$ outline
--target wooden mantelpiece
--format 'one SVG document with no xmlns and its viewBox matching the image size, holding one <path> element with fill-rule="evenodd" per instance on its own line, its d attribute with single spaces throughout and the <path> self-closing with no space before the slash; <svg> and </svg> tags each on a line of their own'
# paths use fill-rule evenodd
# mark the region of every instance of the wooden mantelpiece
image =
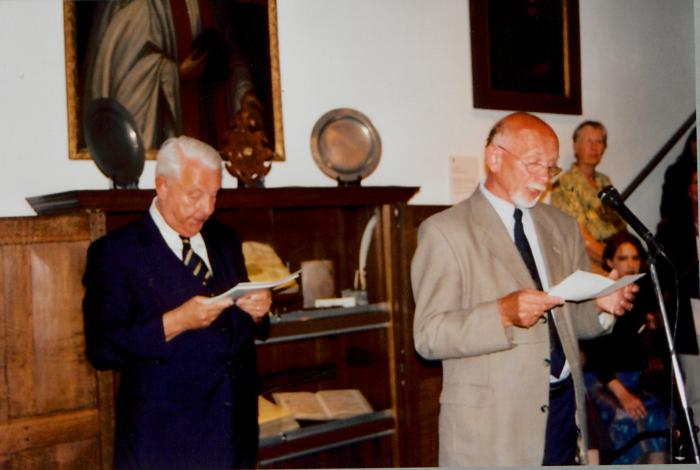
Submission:
<svg viewBox="0 0 700 470">
<path fill-rule="evenodd" d="M 276 207 L 325 207 L 351 205 L 380 205 L 409 200 L 420 188 L 414 187 L 283 187 L 273 188 L 221 189 L 217 199 L 217 209 L 227 209 L 231 208 L 250 209 Z M 107 213 L 129 212 L 147 209 L 155 194 L 155 190 L 78 190 L 26 198 L 28 202 L 39 215 L 54 214 L 84 209 L 101 210 Z"/>
</svg>

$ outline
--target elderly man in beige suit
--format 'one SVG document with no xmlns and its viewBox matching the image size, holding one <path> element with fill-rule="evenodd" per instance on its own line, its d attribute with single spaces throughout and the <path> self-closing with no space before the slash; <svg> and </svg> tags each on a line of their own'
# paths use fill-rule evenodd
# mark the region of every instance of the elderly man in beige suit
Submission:
<svg viewBox="0 0 700 470">
<path fill-rule="evenodd" d="M 523 466 L 585 463 L 586 442 L 584 392 L 577 340 L 605 333 L 612 327 L 614 317 L 604 312 L 620 315 L 630 308 L 636 285 L 586 303 L 568 303 L 542 292 L 577 270 L 589 270 L 589 261 L 575 220 L 554 208 L 536 203 L 552 177 L 558 173 L 558 138 L 545 122 L 528 113 L 514 113 L 500 120 L 490 132 L 485 149 L 487 178 L 468 199 L 426 220 L 419 229 L 418 246 L 410 268 L 416 307 L 414 338 L 417 351 L 426 358 L 443 360 L 443 383 L 439 427 L 439 457 L 441 466 Z M 560 365 L 555 375 L 553 364 L 558 353 Z M 527 244 L 527 255 L 520 247 Z"/>
</svg>

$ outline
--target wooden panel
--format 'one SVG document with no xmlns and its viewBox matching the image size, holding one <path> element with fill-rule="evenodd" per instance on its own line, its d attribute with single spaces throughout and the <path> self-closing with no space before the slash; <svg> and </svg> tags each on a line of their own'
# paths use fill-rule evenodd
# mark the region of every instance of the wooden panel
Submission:
<svg viewBox="0 0 700 470">
<path fill-rule="evenodd" d="M 98 448 L 95 439 L 59 444 L 47 447 L 34 448 L 12 455 L 12 460 L 8 459 L 4 461 L 0 455 L 0 468 L 7 468 L 27 470 L 39 470 L 50 469 L 55 470 L 64 469 L 68 470 L 79 469 L 88 469 L 99 468 L 100 457 Z"/>
<path fill-rule="evenodd" d="M 415 307 L 412 294 L 409 275 L 402 279 L 401 292 L 406 293 L 400 297 L 401 309 L 406 314 L 397 319 L 400 338 L 399 355 L 397 360 L 400 365 L 399 422 L 399 429 L 402 436 L 406 436 L 406 440 L 402 443 L 400 451 L 400 465 L 415 467 L 435 467 L 438 463 L 438 429 L 439 397 L 442 385 L 442 376 L 441 361 L 426 361 L 416 353 L 413 340 L 413 322 Z M 407 206 L 402 231 L 402 255 L 397 257 L 396 271 L 410 273 L 410 262 L 417 244 L 417 231 L 421 222 L 431 215 L 446 208 L 446 206 Z"/>
<path fill-rule="evenodd" d="M 7 310 L 6 304 L 8 300 L 6 283 L 8 282 L 8 277 L 5 272 L 6 271 L 4 261 L 0 261 L 0 294 L 3 296 L 0 298 L 0 423 L 4 423 L 8 420 L 9 410 L 9 378 L 6 373 L 1 373 L 7 370 L 8 364 L 8 348 L 4 346 L 8 344 L 7 337 L 7 331 L 5 317 L 5 313 Z M 5 249 L 0 245 L 0 260 L 4 260 Z M 0 457 L 0 468 L 3 468 L 2 464 L 2 460 Z"/>
<path fill-rule="evenodd" d="M 113 420 L 112 374 L 99 374 L 86 362 L 81 305 L 83 290 L 81 282 L 88 243 L 104 231 L 104 218 L 101 214 L 80 213 L 54 217 L 33 217 L 0 219 L 0 357 L 0 468 L 42 469 L 47 468 L 110 468 Z"/>
<path fill-rule="evenodd" d="M 97 410 L 92 409 L 16 420 L 6 424 L 0 424 L 0 453 L 13 453 L 33 448 L 50 446 L 66 442 L 66 436 L 71 436 L 71 440 L 82 440 L 97 436 L 99 432 L 99 419 Z"/>
<path fill-rule="evenodd" d="M 7 351 L 6 373 L 10 379 L 8 386 L 8 410 L 7 419 L 28 416 L 36 413 L 36 386 L 34 372 L 34 357 L 33 324 L 31 304 L 31 272 L 26 245 L 9 245 L 2 248 L 3 270 L 5 274 L 5 283 L 3 287 L 2 306 L 0 313 L 5 324 L 6 337 L 2 339 Z"/>
<path fill-rule="evenodd" d="M 81 408 L 96 405 L 96 377 L 86 359 L 81 304 L 84 289 L 75 274 L 84 272 L 88 241 L 67 243 L 48 243 L 32 246 L 30 250 L 34 342 L 36 346 L 34 361 L 36 388 L 36 404 L 38 413 L 46 413 L 58 410 Z"/>
<path fill-rule="evenodd" d="M 55 242 L 64 242 L 84 240 L 89 236 L 104 231 L 99 227 L 104 221 L 101 216 L 89 216 L 84 213 L 74 213 L 58 217 L 20 217 L 0 219 L 0 245 L 10 245 Z"/>
</svg>

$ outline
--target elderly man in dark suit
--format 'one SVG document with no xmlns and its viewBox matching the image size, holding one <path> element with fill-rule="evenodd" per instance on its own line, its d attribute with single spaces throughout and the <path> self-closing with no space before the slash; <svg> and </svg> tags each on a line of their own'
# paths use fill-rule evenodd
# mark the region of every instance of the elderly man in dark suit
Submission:
<svg viewBox="0 0 700 470">
<path fill-rule="evenodd" d="M 208 145 L 187 136 L 168 139 L 158 153 L 156 171 L 156 197 L 144 217 L 97 240 L 90 246 L 84 280 L 86 291 L 83 305 L 88 359 L 96 368 L 119 370 L 121 378 L 117 399 L 114 463 L 116 468 L 226 468 L 255 466 L 257 445 L 257 382 L 254 337 L 265 330 L 272 296 L 267 290 L 250 293 L 235 302 L 229 298 L 211 304 L 203 301 L 247 279 L 239 238 L 232 229 L 210 220 L 221 183 L 221 160 L 217 152 Z"/>
<path fill-rule="evenodd" d="M 586 463 L 585 394 L 576 338 L 600 335 L 613 325 L 600 323 L 599 313 L 622 314 L 631 307 L 635 285 L 589 302 L 573 304 L 545 292 L 577 269 L 589 270 L 590 264 L 575 220 L 556 209 L 537 203 L 551 177 L 560 171 L 556 165 L 559 154 L 557 134 L 542 120 L 527 113 L 514 113 L 503 118 L 492 129 L 485 147 L 486 179 L 468 199 L 426 220 L 419 229 L 417 249 L 412 262 L 411 274 L 416 305 L 414 336 L 417 351 L 426 358 L 443 360 L 443 382 L 439 428 L 439 460 L 441 466 L 526 466 Z"/>
</svg>

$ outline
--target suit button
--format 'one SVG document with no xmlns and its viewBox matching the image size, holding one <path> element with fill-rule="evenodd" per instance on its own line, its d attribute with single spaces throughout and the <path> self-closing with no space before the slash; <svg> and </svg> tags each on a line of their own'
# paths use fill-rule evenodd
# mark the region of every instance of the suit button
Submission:
<svg viewBox="0 0 700 470">
<path fill-rule="evenodd" d="M 231 402 L 227 401 L 225 401 L 224 404 L 227 408 L 230 408 L 231 406 Z"/>
<path fill-rule="evenodd" d="M 542 413 L 546 413 L 548 410 L 548 405 L 542 405 L 540 409 L 540 410 Z"/>
<path fill-rule="evenodd" d="M 576 464 L 580 464 L 581 460 L 579 455 L 576 455 L 574 459 L 574 461 Z"/>
<path fill-rule="evenodd" d="M 551 361 L 549 358 L 545 358 L 543 361 L 543 362 L 546 367 L 550 367 Z"/>
<path fill-rule="evenodd" d="M 540 316 L 539 322 L 543 324 L 547 324 L 547 316 L 545 315 L 541 317 Z"/>
</svg>

